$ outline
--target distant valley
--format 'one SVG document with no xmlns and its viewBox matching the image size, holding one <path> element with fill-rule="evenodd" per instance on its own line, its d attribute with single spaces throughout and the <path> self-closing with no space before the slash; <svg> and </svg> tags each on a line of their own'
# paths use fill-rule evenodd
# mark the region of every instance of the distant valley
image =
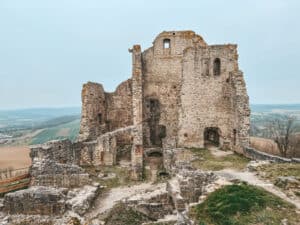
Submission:
<svg viewBox="0 0 300 225">
<path fill-rule="evenodd" d="M 12 110 L 0 111 L 0 145 L 8 145 L 12 146 L 19 145 L 29 145 L 40 144 L 50 140 L 68 138 L 74 141 L 78 135 L 80 120 L 80 107 L 69 107 L 67 108 L 46 108 L 32 109 Z"/>
<path fill-rule="evenodd" d="M 79 132 L 81 107 L 67 107 L 65 108 L 39 108 L 15 110 L 10 110 L 0 111 L 0 145 L 5 146 L 19 146 L 41 144 L 50 140 L 68 138 L 75 141 Z M 265 137 L 264 129 L 267 122 L 277 117 L 288 114 L 297 118 L 296 124 L 298 133 L 300 131 L 300 104 L 282 105 L 279 104 L 275 105 L 263 105 L 253 104 L 251 107 L 251 136 Z"/>
</svg>

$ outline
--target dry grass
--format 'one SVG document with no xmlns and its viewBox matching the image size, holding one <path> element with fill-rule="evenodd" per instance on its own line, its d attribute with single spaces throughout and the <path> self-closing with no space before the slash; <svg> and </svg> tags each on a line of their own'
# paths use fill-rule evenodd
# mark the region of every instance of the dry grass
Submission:
<svg viewBox="0 0 300 225">
<path fill-rule="evenodd" d="M 273 140 L 264 138 L 256 137 L 251 137 L 250 139 L 250 143 L 251 147 L 252 147 L 260 151 L 271 154 L 275 155 L 279 155 L 280 157 L 280 153 L 275 142 Z"/>
<path fill-rule="evenodd" d="M 28 167 L 31 165 L 31 160 L 29 156 L 30 149 L 26 146 L 17 146 L 15 147 L 0 147 L 0 169 L 4 169 L 8 168 L 12 169 L 16 169 Z"/>
<path fill-rule="evenodd" d="M 192 165 L 197 169 L 208 170 L 216 171 L 221 170 L 228 168 L 234 169 L 237 170 L 241 170 L 245 169 L 250 160 L 247 158 L 241 155 L 236 154 L 236 153 L 219 157 L 214 155 L 207 149 L 199 149 L 193 148 L 195 149 L 190 149 L 198 159 L 193 161 Z"/>
</svg>

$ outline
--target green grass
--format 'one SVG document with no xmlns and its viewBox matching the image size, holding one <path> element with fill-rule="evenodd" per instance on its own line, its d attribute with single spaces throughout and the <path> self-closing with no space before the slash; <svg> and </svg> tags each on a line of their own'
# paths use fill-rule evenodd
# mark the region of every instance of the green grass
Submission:
<svg viewBox="0 0 300 225">
<path fill-rule="evenodd" d="M 240 225 L 261 224 L 263 225 L 280 224 L 282 219 L 287 218 L 290 224 L 294 225 L 299 224 L 299 217 L 295 211 L 295 207 L 288 203 L 262 189 L 250 185 L 242 184 L 238 185 L 232 185 L 226 186 L 210 194 L 204 202 L 192 208 L 191 213 L 199 225 Z"/>
<path fill-rule="evenodd" d="M 37 144 L 41 144 L 51 140 L 65 139 L 66 138 L 70 139 L 72 141 L 76 140 L 77 137 L 79 132 L 79 121 L 78 119 L 71 122 L 63 124 L 58 126 L 45 129 L 34 137 L 33 138 L 30 144 L 34 145 Z M 61 136 L 60 131 L 63 129 L 68 129 L 68 131 L 66 134 L 62 135 Z"/>
<path fill-rule="evenodd" d="M 239 170 L 240 170 L 244 169 L 249 162 L 250 160 L 247 158 L 241 155 L 236 154 L 236 153 L 222 157 L 217 157 L 211 154 L 211 152 L 207 149 L 200 149 L 192 148 L 194 149 L 189 149 L 199 158 L 193 162 L 193 166 L 198 169 L 207 170 L 211 170 L 216 171 L 228 168 Z"/>
</svg>

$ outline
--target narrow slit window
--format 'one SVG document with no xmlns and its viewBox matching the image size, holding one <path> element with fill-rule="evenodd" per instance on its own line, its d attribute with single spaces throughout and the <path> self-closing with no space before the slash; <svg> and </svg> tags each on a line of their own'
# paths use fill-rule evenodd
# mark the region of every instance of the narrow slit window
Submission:
<svg viewBox="0 0 300 225">
<path fill-rule="evenodd" d="M 102 124 L 102 114 L 100 113 L 99 112 L 98 117 L 99 124 Z"/>
<path fill-rule="evenodd" d="M 163 44 L 164 49 L 169 49 L 170 47 L 170 39 L 164 39 Z"/>
<path fill-rule="evenodd" d="M 221 60 L 218 58 L 217 57 L 214 61 L 213 68 L 214 75 L 215 75 L 217 76 L 221 74 Z"/>
</svg>

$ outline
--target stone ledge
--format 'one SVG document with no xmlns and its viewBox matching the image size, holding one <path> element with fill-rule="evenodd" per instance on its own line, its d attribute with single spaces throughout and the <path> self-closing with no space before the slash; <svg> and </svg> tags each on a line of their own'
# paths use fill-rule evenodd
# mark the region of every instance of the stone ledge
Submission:
<svg viewBox="0 0 300 225">
<path fill-rule="evenodd" d="M 257 160 L 268 160 L 273 162 L 284 163 L 300 163 L 300 159 L 298 158 L 291 158 L 291 159 L 274 155 L 269 154 L 264 152 L 259 151 L 253 148 L 248 147 L 244 147 L 243 151 L 245 156 L 252 159 Z"/>
</svg>

